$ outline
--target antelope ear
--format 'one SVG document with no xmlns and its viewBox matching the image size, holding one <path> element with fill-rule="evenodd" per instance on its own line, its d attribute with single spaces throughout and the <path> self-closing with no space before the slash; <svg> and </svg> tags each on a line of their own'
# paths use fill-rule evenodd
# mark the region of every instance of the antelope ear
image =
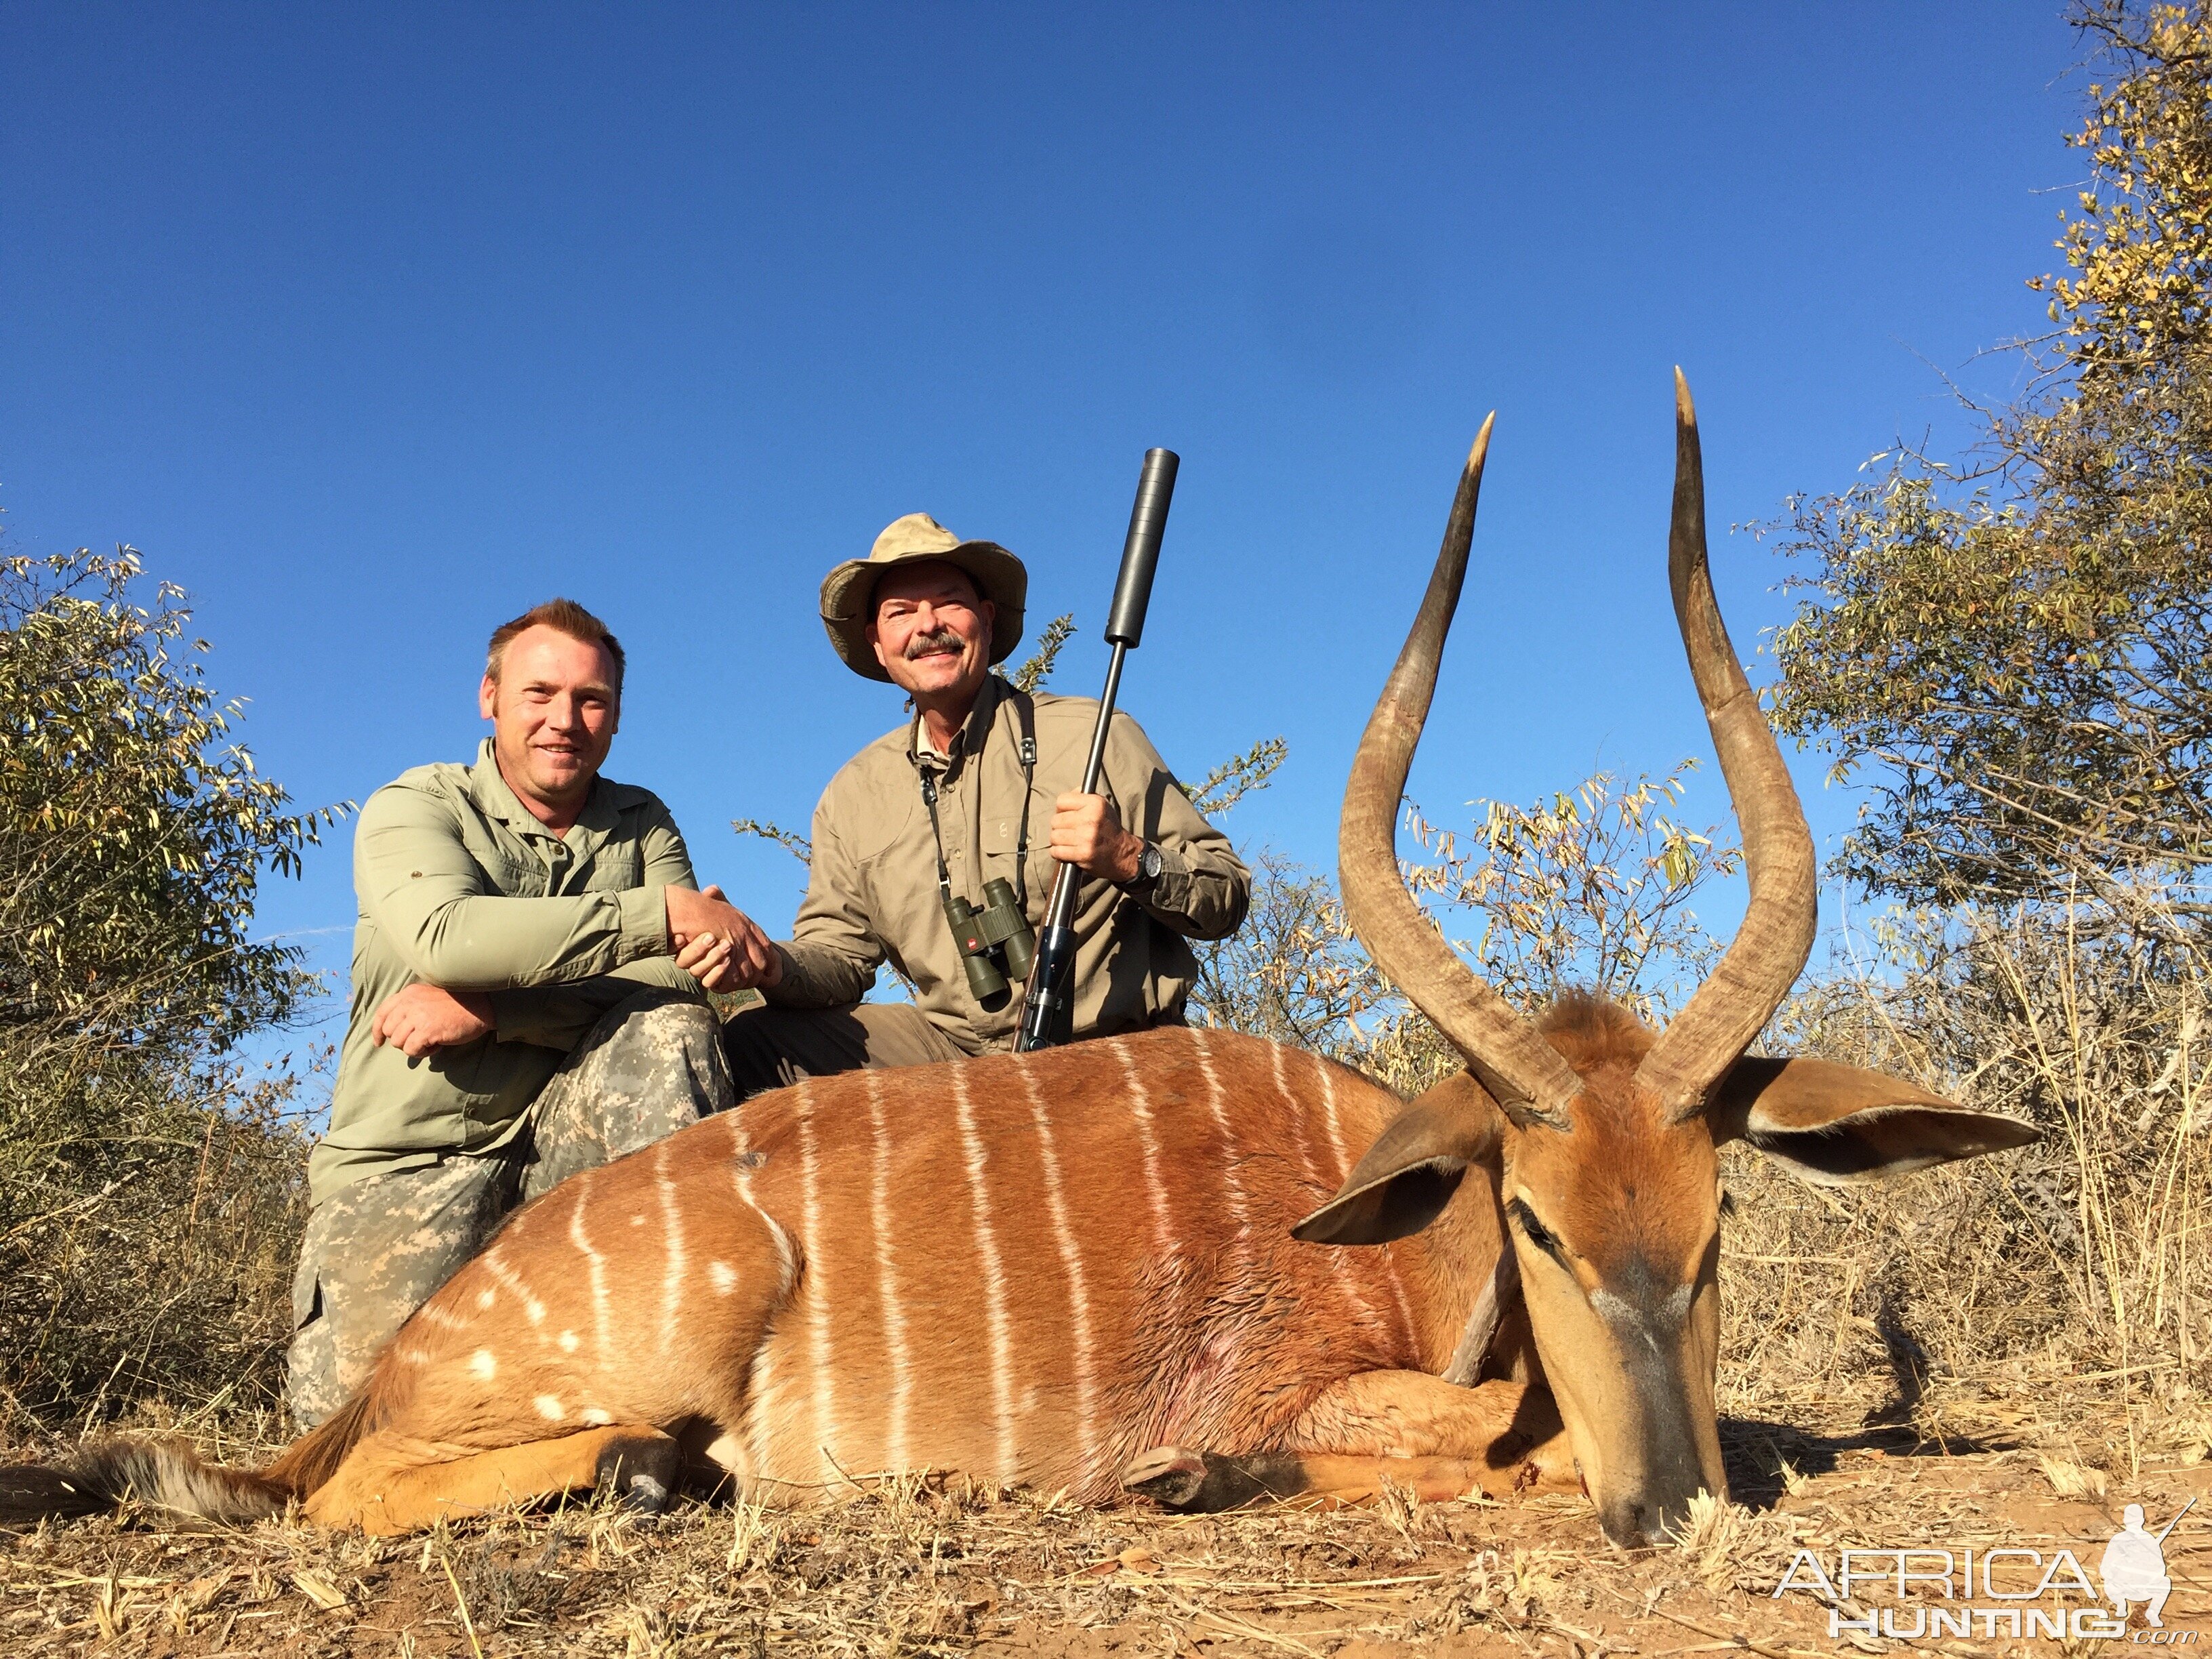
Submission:
<svg viewBox="0 0 2212 1659">
<path fill-rule="evenodd" d="M 1877 1072 L 1817 1060 L 1749 1058 L 1740 1060 L 1716 1092 L 1705 1112 L 1716 1143 L 1740 1138 L 1808 1181 L 1836 1185 L 1868 1182 L 1940 1164 L 2023 1146 L 2039 1139 L 2039 1131 L 2018 1120 L 1966 1109 Z"/>
<path fill-rule="evenodd" d="M 1304 1242 L 1354 1244 L 1380 1244 L 1418 1232 L 1431 1223 L 1450 1200 L 1469 1164 L 1486 1159 L 1497 1147 L 1502 1115 L 1486 1091 L 1469 1075 L 1462 1072 L 1421 1095 L 1382 1133 L 1350 1174 L 1338 1196 L 1292 1227 L 1291 1237 Z"/>
</svg>

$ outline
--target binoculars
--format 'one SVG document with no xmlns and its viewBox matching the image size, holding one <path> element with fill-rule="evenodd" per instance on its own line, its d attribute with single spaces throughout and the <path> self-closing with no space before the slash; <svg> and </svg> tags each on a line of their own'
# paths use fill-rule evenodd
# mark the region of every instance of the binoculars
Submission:
<svg viewBox="0 0 2212 1659">
<path fill-rule="evenodd" d="M 971 992 L 988 1012 L 1003 1006 L 1009 992 L 1009 981 L 1025 981 L 1035 956 L 1035 935 L 1009 880 L 994 878 L 983 888 L 985 907 L 979 914 L 966 898 L 948 894 L 943 901 L 945 915 L 961 955 Z"/>
</svg>

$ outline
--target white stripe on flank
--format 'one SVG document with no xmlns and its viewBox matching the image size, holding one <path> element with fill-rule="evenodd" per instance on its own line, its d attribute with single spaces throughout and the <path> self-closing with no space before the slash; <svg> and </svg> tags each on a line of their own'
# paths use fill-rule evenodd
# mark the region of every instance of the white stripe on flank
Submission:
<svg viewBox="0 0 2212 1659">
<path fill-rule="evenodd" d="M 662 1297 L 660 1348 L 665 1354 L 672 1346 L 688 1267 L 688 1255 L 684 1233 L 676 1197 L 676 1187 L 667 1170 L 669 1141 L 665 1139 L 659 1143 L 655 1155 L 655 1178 L 664 1219 L 664 1247 L 665 1258 Z"/>
<path fill-rule="evenodd" d="M 1024 1067 L 1024 1080 L 1038 1136 L 1048 1212 L 1067 1279 L 1079 1450 L 1079 1469 L 1088 1477 L 1098 1449 L 1097 1388 L 1090 1300 L 1079 1245 L 1066 1206 L 1056 1145 L 1048 1110 L 1037 1088 L 1032 1068 Z"/>
<path fill-rule="evenodd" d="M 1400 1277 L 1394 1245 L 1379 1246 L 1379 1262 L 1394 1297 L 1404 1353 L 1418 1364 L 1419 1348 L 1409 1304 Z M 1334 1064 L 1318 1055 L 1312 1057 L 1320 1076 L 1327 1126 L 1337 1155 L 1340 1187 L 1348 1176 L 1353 1163 L 1346 1145 L 1337 1104 Z"/>
<path fill-rule="evenodd" d="M 779 1260 L 778 1304 L 788 1297 L 795 1286 L 798 1267 L 796 1254 L 787 1230 L 764 1210 L 755 1199 L 750 1189 L 750 1166 L 746 1160 L 756 1156 L 743 1144 L 741 1126 L 732 1128 L 732 1166 L 735 1185 L 741 1200 L 757 1216 L 769 1233 Z M 737 1114 L 728 1114 L 734 1122 Z"/>
<path fill-rule="evenodd" d="M 1318 1074 L 1324 1108 L 1324 1118 L 1336 1159 L 1335 1181 L 1340 1188 L 1352 1164 L 1346 1150 L 1334 1089 L 1333 1070 L 1328 1062 L 1317 1055 L 1310 1056 Z"/>
<path fill-rule="evenodd" d="M 793 1091 L 794 1116 L 799 1133 L 802 1177 L 803 1227 L 801 1244 L 808 1277 L 810 1383 L 815 1454 L 826 1467 L 819 1477 L 826 1482 L 835 1477 L 836 1408 L 832 1383 L 830 1314 L 819 1234 L 819 1187 L 817 1143 L 811 1114 L 812 1079 L 801 1081 Z"/>
<path fill-rule="evenodd" d="M 534 1327 L 542 1325 L 546 1311 L 544 1303 L 532 1292 L 526 1282 L 507 1265 L 498 1243 L 495 1243 L 480 1258 L 488 1272 L 521 1301 L 529 1321 Z M 541 1328 L 538 1336 L 542 1346 L 547 1339 Z"/>
<path fill-rule="evenodd" d="M 1249 1200 L 1237 1163 L 1241 1151 L 1231 1126 L 1224 1094 L 1212 1058 L 1210 1044 L 1203 1030 L 1194 1027 L 1191 1036 L 1208 1090 L 1208 1108 L 1221 1139 L 1223 1152 L 1222 1170 L 1234 1228 L 1240 1280 L 1246 1276 L 1251 1259 Z"/>
<path fill-rule="evenodd" d="M 997 1446 L 996 1480 L 1011 1483 L 1020 1478 L 1018 1449 L 1015 1437 L 1012 1395 L 1012 1349 L 1002 1267 L 987 1186 L 985 1149 L 976 1130 L 964 1066 L 951 1067 L 957 1119 L 963 1141 L 984 1288 L 986 1321 L 992 1353 L 992 1381 Z"/>
<path fill-rule="evenodd" d="M 896 1273 L 890 1194 L 890 1142 L 883 1105 L 881 1073 L 869 1070 L 865 1078 L 873 1139 L 873 1176 L 872 1191 L 872 1215 L 884 1336 L 891 1382 L 886 1440 L 886 1466 L 895 1473 L 908 1468 L 908 1437 L 911 1396 L 911 1379 L 907 1344 L 907 1322 Z"/>
<path fill-rule="evenodd" d="M 573 1196 L 569 1234 L 572 1243 L 586 1257 L 589 1284 L 592 1298 L 599 1358 L 604 1364 L 611 1349 L 604 1256 L 592 1245 L 585 1231 L 583 1192 L 580 1185 Z"/>
<path fill-rule="evenodd" d="M 1285 1046 L 1271 1042 L 1271 1061 L 1275 1088 L 1288 1109 L 1300 1165 L 1309 1181 L 1329 1197 L 1341 1183 L 1327 1180 L 1316 1167 L 1308 1128 L 1306 1107 L 1289 1086 L 1284 1067 Z M 1364 1323 L 1380 1323 L 1379 1316 L 1363 1295 L 1351 1274 L 1351 1250 L 1332 1251 L 1331 1276 L 1344 1293 L 1357 1319 Z"/>
<path fill-rule="evenodd" d="M 1137 1126 L 1144 1158 L 1147 1189 L 1155 1224 L 1156 1249 L 1164 1268 L 1175 1254 L 1176 1235 L 1160 1162 L 1160 1152 L 1148 1093 L 1129 1054 L 1127 1039 L 1115 1037 L 1109 1044 L 1121 1065 L 1131 1102 L 1132 1116 Z"/>
</svg>

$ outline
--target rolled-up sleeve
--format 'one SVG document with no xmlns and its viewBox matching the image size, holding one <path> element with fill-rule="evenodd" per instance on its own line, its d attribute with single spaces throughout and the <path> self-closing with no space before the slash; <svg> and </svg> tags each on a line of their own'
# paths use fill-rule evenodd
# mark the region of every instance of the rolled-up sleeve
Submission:
<svg viewBox="0 0 2212 1659">
<path fill-rule="evenodd" d="M 793 939 L 778 945 L 784 959 L 782 978 L 775 988 L 763 988 L 763 995 L 771 1005 L 791 1007 L 829 1007 L 857 1001 L 869 990 L 886 952 L 872 927 L 862 891 L 860 866 L 836 831 L 826 794 L 814 817 L 809 886 L 795 921 Z"/>
<path fill-rule="evenodd" d="M 1179 934 L 1201 940 L 1219 939 L 1235 932 L 1246 916 L 1250 896 L 1251 875 L 1224 836 L 1197 811 L 1135 720 L 1117 711 L 1111 724 L 1106 764 L 1107 775 L 1128 830 L 1160 848 L 1162 874 L 1137 900 L 1149 914 Z"/>
<path fill-rule="evenodd" d="M 404 782 L 378 790 L 362 810 L 355 842 L 355 876 L 363 910 L 411 972 L 425 982 L 447 989 L 489 991 L 593 977 L 631 962 L 667 953 L 665 890 L 678 866 L 688 878 L 690 865 L 672 823 L 648 868 L 662 872 L 643 888 L 553 897 L 511 897 L 495 892 L 462 841 L 452 805 Z"/>
</svg>

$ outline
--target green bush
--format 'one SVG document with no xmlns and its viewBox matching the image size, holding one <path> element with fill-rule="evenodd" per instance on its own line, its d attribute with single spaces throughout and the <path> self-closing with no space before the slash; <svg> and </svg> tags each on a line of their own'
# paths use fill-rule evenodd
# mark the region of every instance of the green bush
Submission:
<svg viewBox="0 0 2212 1659">
<path fill-rule="evenodd" d="M 145 582 L 137 554 L 0 559 L 0 1427 L 94 1420 L 142 1401 L 267 1401 L 285 1333 L 288 1262 L 302 1204 L 305 1138 L 290 1109 L 297 1083 L 288 1060 L 256 1076 L 235 1057 L 241 1038 L 284 1024 L 319 988 L 295 947 L 250 936 L 256 887 L 264 868 L 290 873 L 331 813 L 298 815 L 229 736 L 240 705 L 222 703 L 203 681 L 181 591 L 164 582 L 136 604 Z"/>
</svg>

